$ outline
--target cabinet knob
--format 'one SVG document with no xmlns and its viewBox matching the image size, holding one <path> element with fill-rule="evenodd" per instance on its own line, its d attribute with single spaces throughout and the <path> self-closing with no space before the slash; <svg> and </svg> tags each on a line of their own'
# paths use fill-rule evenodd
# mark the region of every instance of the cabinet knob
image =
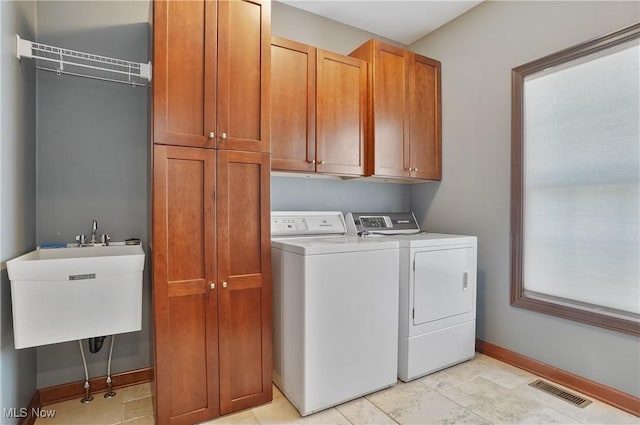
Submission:
<svg viewBox="0 0 640 425">
<path fill-rule="evenodd" d="M 215 134 L 214 132 L 210 132 L 208 136 L 209 139 L 213 139 L 215 138 Z"/>
<path fill-rule="evenodd" d="M 315 164 L 317 162 L 314 160 L 308 160 L 307 162 L 311 164 Z"/>
<path fill-rule="evenodd" d="M 413 171 L 416 172 L 418 171 L 418 168 L 413 168 Z"/>
<path fill-rule="evenodd" d="M 321 165 L 324 165 L 325 163 L 325 161 L 319 161 L 320 166 Z"/>
<path fill-rule="evenodd" d="M 216 286 L 215 283 L 211 282 L 210 285 L 210 289 L 213 289 L 211 290 L 215 289 Z"/>
<path fill-rule="evenodd" d="M 227 134 L 223 132 L 220 137 L 224 140 L 227 139 Z"/>
<path fill-rule="evenodd" d="M 225 281 L 222 282 L 222 287 L 225 288 L 227 288 L 227 282 Z"/>
<path fill-rule="evenodd" d="M 411 169 L 413 168 L 409 167 L 404 169 L 405 171 L 409 171 L 409 172 L 413 170 Z"/>
</svg>

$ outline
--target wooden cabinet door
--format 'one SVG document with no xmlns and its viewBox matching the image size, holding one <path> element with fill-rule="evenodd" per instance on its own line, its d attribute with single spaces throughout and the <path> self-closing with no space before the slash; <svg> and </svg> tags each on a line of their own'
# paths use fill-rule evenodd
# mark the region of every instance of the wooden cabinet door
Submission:
<svg viewBox="0 0 640 425">
<path fill-rule="evenodd" d="M 316 88 L 316 49 L 311 46 L 272 36 L 271 51 L 271 166 L 273 170 L 284 171 L 315 171 L 315 110 Z"/>
<path fill-rule="evenodd" d="M 222 149 L 269 152 L 270 148 L 270 64 L 271 23 L 270 0 L 218 0 L 218 51 L 217 148 Z"/>
<path fill-rule="evenodd" d="M 364 149 L 367 100 L 367 63 L 363 60 L 317 49 L 317 80 L 316 133 L 316 171 L 321 172 L 348 175 L 364 175 L 365 153 Z"/>
<path fill-rule="evenodd" d="M 442 175 L 441 164 L 441 84 L 440 80 L 441 72 L 440 62 L 420 55 L 413 54 L 410 84 L 409 89 L 411 103 L 410 112 L 410 159 L 411 177 L 423 179 L 440 180 Z"/>
<path fill-rule="evenodd" d="M 216 278 L 214 189 L 215 185 L 215 150 L 154 145 L 153 189 L 153 294 L 155 341 L 155 368 L 156 420 L 158 424 L 192 424 L 219 415 L 218 370 L 218 290 L 211 287 Z"/>
<path fill-rule="evenodd" d="M 215 131 L 216 67 L 216 21 L 217 9 L 215 1 L 199 0 L 181 2 L 175 1 L 158 0 L 153 3 L 154 11 L 154 56 L 153 79 L 153 143 L 200 147 L 214 147 L 215 140 L 209 137 L 210 133 Z"/>
<path fill-rule="evenodd" d="M 408 94 L 409 82 L 410 52 L 394 46 L 385 44 L 375 40 L 369 40 L 349 55 L 368 61 L 370 65 L 368 94 L 369 96 L 367 134 L 367 153 L 366 175 L 389 177 L 409 177 L 409 98 Z"/>
<path fill-rule="evenodd" d="M 263 153 L 232 151 L 218 151 L 218 186 L 217 191 L 218 231 L 219 334 L 220 386 L 220 403 L 221 415 L 270 401 L 272 397 L 272 364 L 271 331 L 272 321 L 271 288 L 270 229 L 270 173 L 269 154 Z"/>
<path fill-rule="evenodd" d="M 410 108 L 408 91 L 409 87 L 409 54 L 406 50 L 374 41 L 373 97 L 372 102 L 374 126 L 373 130 L 374 150 L 374 169 L 373 174 L 377 176 L 392 176 L 401 177 L 409 175 L 409 112 Z"/>
</svg>

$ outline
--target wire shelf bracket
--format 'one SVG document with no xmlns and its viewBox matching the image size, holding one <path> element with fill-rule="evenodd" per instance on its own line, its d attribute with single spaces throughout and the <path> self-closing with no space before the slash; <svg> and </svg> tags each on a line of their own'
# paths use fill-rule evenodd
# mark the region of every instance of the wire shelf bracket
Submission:
<svg viewBox="0 0 640 425">
<path fill-rule="evenodd" d="M 21 39 L 19 35 L 16 35 L 17 43 L 17 58 L 33 58 L 37 69 L 54 72 L 59 75 L 63 74 L 91 78 L 106 81 L 128 84 L 134 86 L 149 86 L 152 78 L 152 68 L 151 61 L 145 64 L 76 51 Z"/>
</svg>

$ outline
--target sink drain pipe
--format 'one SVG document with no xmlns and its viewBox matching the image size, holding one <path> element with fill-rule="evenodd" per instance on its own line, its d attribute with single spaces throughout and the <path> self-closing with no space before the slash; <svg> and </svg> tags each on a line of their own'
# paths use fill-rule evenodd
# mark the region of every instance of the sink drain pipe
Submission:
<svg viewBox="0 0 640 425">
<path fill-rule="evenodd" d="M 115 396 L 116 392 L 112 391 L 111 368 L 111 364 L 113 348 L 115 336 L 115 334 L 111 335 L 111 339 L 110 348 L 108 359 L 108 365 L 106 381 L 107 386 L 108 390 L 104 395 L 105 398 L 111 398 Z"/>
<path fill-rule="evenodd" d="M 85 396 L 80 401 L 85 404 L 93 400 L 93 396 L 90 395 L 90 388 L 88 372 L 86 360 L 82 343 L 82 339 L 78 340 L 80 348 L 84 369 L 85 375 L 85 381 L 84 386 Z"/>
</svg>

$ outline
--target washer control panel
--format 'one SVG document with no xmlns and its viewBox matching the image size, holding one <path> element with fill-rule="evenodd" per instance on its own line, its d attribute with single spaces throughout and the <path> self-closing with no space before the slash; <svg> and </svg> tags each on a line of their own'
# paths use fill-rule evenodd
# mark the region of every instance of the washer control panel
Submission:
<svg viewBox="0 0 640 425">
<path fill-rule="evenodd" d="M 329 234 L 342 235 L 346 234 L 346 227 L 344 218 L 341 212 L 271 212 L 271 236 L 296 236 L 300 237 L 318 235 L 325 235 Z"/>
<path fill-rule="evenodd" d="M 390 217 L 386 216 L 360 216 L 360 223 L 363 228 L 370 229 L 388 229 L 393 227 Z"/>
<path fill-rule="evenodd" d="M 358 213 L 352 212 L 347 214 L 345 218 L 347 226 L 347 230 L 348 234 L 356 234 L 360 235 L 373 234 L 412 234 L 420 232 L 420 228 L 413 213 Z"/>
</svg>

